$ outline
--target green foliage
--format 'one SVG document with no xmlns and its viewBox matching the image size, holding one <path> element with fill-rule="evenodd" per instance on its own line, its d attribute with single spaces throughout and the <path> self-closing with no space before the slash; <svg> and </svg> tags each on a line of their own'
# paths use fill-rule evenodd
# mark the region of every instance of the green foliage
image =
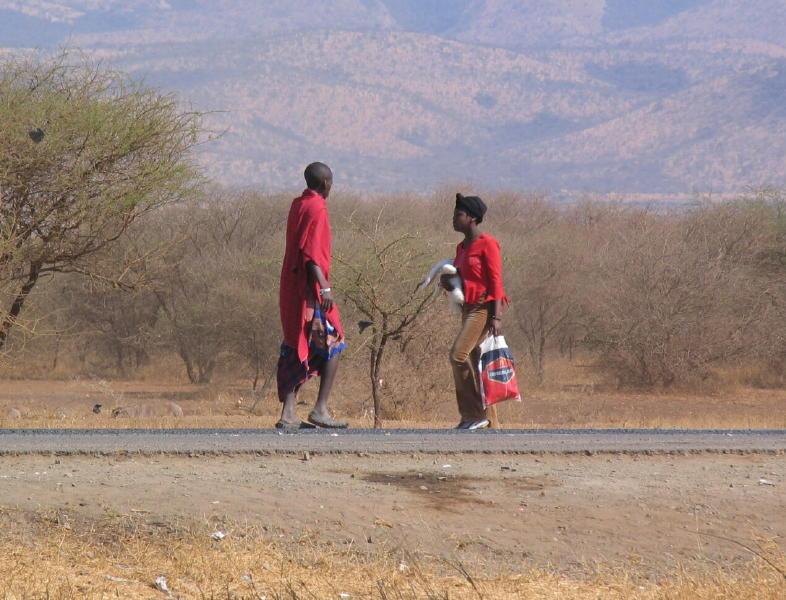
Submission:
<svg viewBox="0 0 786 600">
<path fill-rule="evenodd" d="M 199 114 L 182 110 L 174 96 L 161 94 L 129 80 L 119 74 L 85 62 L 72 62 L 66 54 L 54 61 L 26 61 L 8 60 L 0 64 L 0 239 L 0 293 L 6 293 L 0 299 L 8 308 L 0 309 L 0 348 L 21 311 L 25 298 L 43 273 L 90 270 L 90 257 L 118 239 L 134 220 L 145 212 L 188 195 L 196 179 L 189 162 L 189 151 L 199 139 Z"/>
</svg>

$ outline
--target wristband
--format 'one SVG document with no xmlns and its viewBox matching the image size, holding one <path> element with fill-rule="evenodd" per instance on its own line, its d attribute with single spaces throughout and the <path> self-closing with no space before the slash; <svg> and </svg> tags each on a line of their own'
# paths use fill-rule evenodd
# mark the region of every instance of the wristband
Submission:
<svg viewBox="0 0 786 600">
<path fill-rule="evenodd" d="M 328 288 L 321 288 L 319 291 L 320 296 L 324 295 L 324 293 L 332 291 L 330 287 L 326 287 Z"/>
</svg>

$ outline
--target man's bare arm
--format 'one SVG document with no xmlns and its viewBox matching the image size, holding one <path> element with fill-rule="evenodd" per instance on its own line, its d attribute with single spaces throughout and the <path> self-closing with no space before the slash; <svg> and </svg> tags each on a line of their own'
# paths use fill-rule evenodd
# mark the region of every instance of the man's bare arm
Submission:
<svg viewBox="0 0 786 600">
<path fill-rule="evenodd" d="M 320 305 L 323 311 L 327 311 L 331 309 L 334 303 L 332 291 L 328 282 L 321 268 L 314 261 L 309 261 L 306 266 L 308 271 L 309 277 L 312 282 L 315 281 L 319 284 L 320 290 Z"/>
</svg>

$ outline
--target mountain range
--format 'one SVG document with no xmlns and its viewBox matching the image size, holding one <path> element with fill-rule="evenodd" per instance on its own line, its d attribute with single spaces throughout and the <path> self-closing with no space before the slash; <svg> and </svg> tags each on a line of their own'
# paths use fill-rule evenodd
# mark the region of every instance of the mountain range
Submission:
<svg viewBox="0 0 786 600">
<path fill-rule="evenodd" d="M 0 0 L 0 47 L 11 53 L 27 48 L 76 47 L 163 90 L 177 92 L 186 104 L 207 112 L 205 125 L 219 136 L 199 149 L 199 159 L 210 177 L 227 184 L 275 190 L 298 188 L 303 165 L 318 158 L 334 166 L 338 186 L 368 192 L 430 191 L 445 184 L 484 189 L 543 190 L 560 197 L 618 194 L 624 197 L 680 198 L 699 192 L 734 194 L 756 186 L 786 184 L 786 3 L 779 0 L 157 0 Z"/>
</svg>

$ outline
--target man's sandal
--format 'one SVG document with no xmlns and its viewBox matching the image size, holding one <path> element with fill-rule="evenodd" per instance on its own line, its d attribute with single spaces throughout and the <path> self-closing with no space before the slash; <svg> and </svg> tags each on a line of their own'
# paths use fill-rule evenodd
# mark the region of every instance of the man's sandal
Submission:
<svg viewBox="0 0 786 600">
<path fill-rule="evenodd" d="M 292 422 L 280 420 L 275 424 L 275 428 L 281 431 L 288 432 L 294 432 L 300 430 L 303 425 L 301 421 Z"/>
<path fill-rule="evenodd" d="M 316 426 L 329 429 L 346 429 L 349 424 L 345 421 L 339 421 L 330 416 L 324 417 L 316 414 L 312 411 L 308 417 L 308 422 Z"/>
</svg>

